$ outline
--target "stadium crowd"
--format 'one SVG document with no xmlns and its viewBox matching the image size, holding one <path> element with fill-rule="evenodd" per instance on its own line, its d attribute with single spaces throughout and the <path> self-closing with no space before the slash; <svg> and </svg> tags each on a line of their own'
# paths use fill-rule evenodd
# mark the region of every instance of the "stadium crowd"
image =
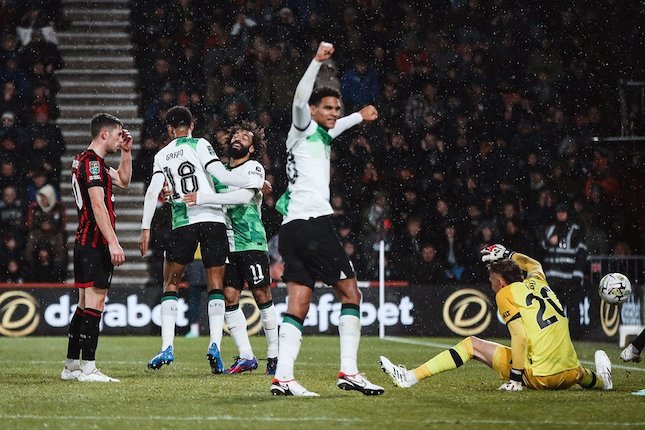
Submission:
<svg viewBox="0 0 645 430">
<path fill-rule="evenodd" d="M 592 144 L 592 137 L 618 134 L 618 116 L 614 91 L 620 72 L 629 75 L 641 58 L 627 55 L 640 34 L 608 31 L 637 21 L 644 11 L 621 15 L 600 1 L 549 8 L 501 0 L 435 1 L 293 1 L 132 0 L 130 16 L 143 127 L 134 165 L 134 180 L 149 181 L 154 154 L 167 142 L 164 114 L 173 104 L 188 106 L 197 120 L 194 134 L 220 144 L 225 129 L 243 119 L 252 119 L 265 128 L 270 144 L 263 163 L 274 190 L 264 199 L 263 216 L 269 236 L 276 235 L 281 219 L 273 205 L 286 187 L 284 144 L 289 125 L 293 91 L 320 39 L 335 43 L 336 55 L 322 67 L 317 84 L 341 90 L 345 112 L 372 103 L 379 111 L 379 121 L 341 136 L 332 148 L 332 204 L 339 233 L 361 279 L 374 279 L 378 273 L 376 250 L 380 239 L 387 241 L 387 277 L 427 283 L 483 281 L 484 269 L 478 262 L 478 250 L 494 242 L 531 255 L 547 254 L 553 245 L 545 234 L 553 223 L 559 233 L 579 225 L 588 254 L 642 253 L 642 206 L 628 204 L 640 200 L 638 167 L 624 148 Z M 58 117 L 56 70 L 64 66 L 54 30 L 62 22 L 60 2 L 1 0 L 0 5 L 1 58 L 0 203 L 2 281 L 31 280 L 39 271 L 24 268 L 44 260 L 61 268 L 44 273 L 65 273 L 67 253 L 37 240 L 52 233 L 64 236 L 64 210 L 59 201 L 60 157 L 66 145 L 59 128 L 51 122 Z M 43 202 L 40 192 L 48 184 L 56 191 Z M 565 221 L 556 220 L 556 207 L 568 213 Z M 163 240 L 158 240 L 157 255 L 163 249 Z"/>
<path fill-rule="evenodd" d="M 388 278 L 428 283 L 453 282 L 480 282 L 486 278 L 477 255 L 484 245 L 499 243 L 531 255 L 549 254 L 554 234 L 564 241 L 568 229 L 581 227 L 582 254 L 628 253 L 640 250 L 637 220 L 639 208 L 628 207 L 625 196 L 633 186 L 635 165 L 619 151 L 592 144 L 591 137 L 616 134 L 616 110 L 603 101 L 611 98 L 616 76 L 606 61 L 624 44 L 610 45 L 612 34 L 588 31 L 610 27 L 600 2 L 580 8 L 568 4 L 555 11 L 506 1 L 283 1 L 214 2 L 134 0 L 131 17 L 143 121 L 142 148 L 135 162 L 139 181 L 149 179 L 153 154 L 167 142 L 164 120 L 165 111 L 176 103 L 189 107 L 197 119 L 195 134 L 220 144 L 224 129 L 245 118 L 265 126 L 270 144 L 263 162 L 275 193 L 265 197 L 263 215 L 269 236 L 276 234 L 281 219 L 273 205 L 286 186 L 284 140 L 291 121 L 290 109 L 294 88 L 320 39 L 336 44 L 334 59 L 324 64 L 316 83 L 341 90 L 345 112 L 372 103 L 380 110 L 379 122 L 339 138 L 332 150 L 332 204 L 339 233 L 361 279 L 377 278 L 377 242 L 386 239 Z M 567 214 L 562 222 L 556 219 L 556 209 Z M 544 236 L 552 223 L 551 236 Z"/>
<path fill-rule="evenodd" d="M 66 148 L 60 128 L 52 122 L 59 116 L 56 95 L 60 87 L 55 71 L 65 66 L 57 44 L 56 28 L 64 24 L 59 1 L 26 0 L 17 1 L 0 1 L 0 148 L 0 234 L 2 238 L 0 245 L 0 282 L 60 282 L 67 278 L 67 237 L 65 231 L 65 209 L 60 200 L 61 156 Z"/>
</svg>

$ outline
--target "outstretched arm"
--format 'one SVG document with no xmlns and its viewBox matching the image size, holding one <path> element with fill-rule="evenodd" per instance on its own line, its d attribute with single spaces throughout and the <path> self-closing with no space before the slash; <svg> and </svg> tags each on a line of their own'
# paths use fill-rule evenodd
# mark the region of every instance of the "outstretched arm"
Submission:
<svg viewBox="0 0 645 430">
<path fill-rule="evenodd" d="M 242 188 L 262 189 L 264 185 L 264 181 L 263 176 L 255 174 L 255 172 L 249 172 L 249 176 L 242 176 L 228 170 L 224 166 L 219 160 L 215 160 L 206 165 L 206 170 L 220 182 L 227 185 Z"/>
<path fill-rule="evenodd" d="M 186 194 L 182 199 L 188 206 L 200 205 L 202 204 L 225 205 L 229 205 L 246 204 L 250 202 L 255 194 L 256 191 L 251 189 L 240 189 L 235 191 L 224 193 L 219 193 L 214 195 L 200 196 L 198 199 L 198 193 L 195 192 Z"/>
<path fill-rule="evenodd" d="M 333 139 L 348 129 L 363 122 L 370 122 L 376 120 L 378 117 L 378 113 L 375 107 L 371 105 L 367 105 L 359 111 L 344 117 L 337 120 L 334 128 L 329 130 L 329 134 Z"/>
<path fill-rule="evenodd" d="M 313 91 L 316 77 L 323 61 L 331 57 L 334 51 L 333 45 L 325 42 L 321 42 L 315 57 L 311 62 L 300 81 L 295 91 L 292 109 L 292 120 L 295 127 L 301 130 L 307 128 L 311 120 L 311 117 L 308 104 L 309 99 Z"/>
</svg>

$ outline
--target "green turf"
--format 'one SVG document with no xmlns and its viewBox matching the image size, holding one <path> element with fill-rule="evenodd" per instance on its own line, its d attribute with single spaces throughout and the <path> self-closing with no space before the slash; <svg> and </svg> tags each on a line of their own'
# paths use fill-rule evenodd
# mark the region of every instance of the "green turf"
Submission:
<svg viewBox="0 0 645 430">
<path fill-rule="evenodd" d="M 619 350 L 615 345 L 577 343 L 576 348 L 583 363 L 588 364 L 593 360 L 593 351 L 600 346 L 606 350 L 614 362 L 614 392 L 589 391 L 576 388 L 562 392 L 538 392 L 502 393 L 495 390 L 502 383 L 491 370 L 474 361 L 455 371 L 435 376 L 407 390 L 394 387 L 378 367 L 378 356 L 382 354 L 399 363 L 413 367 L 440 351 L 436 344 L 454 344 L 458 339 L 403 338 L 404 343 L 372 338 L 363 338 L 359 359 L 360 367 L 372 381 L 386 386 L 386 394 L 378 397 L 367 397 L 358 393 L 341 391 L 335 386 L 338 361 L 338 338 L 305 336 L 295 374 L 308 389 L 318 392 L 322 397 L 312 399 L 271 397 L 269 390 L 270 379 L 261 372 L 229 376 L 212 376 L 205 357 L 207 338 L 176 340 L 176 363 L 157 371 L 146 371 L 146 361 L 159 350 L 160 339 L 155 337 L 106 337 L 100 341 L 97 364 L 106 374 L 122 379 L 120 384 L 93 384 L 59 380 L 59 375 L 66 350 L 66 338 L 0 338 L 0 427 L 6 429 L 74 429 L 99 428 L 136 430 L 153 429 L 281 429 L 298 428 L 317 429 L 358 427 L 368 429 L 457 428 L 461 429 L 504 428 L 568 428 L 595 429 L 637 427 L 645 428 L 645 397 L 631 396 L 630 391 L 645 388 L 645 365 L 622 365 L 617 362 Z M 230 338 L 225 337 L 223 347 L 226 364 L 230 364 L 233 348 Z M 251 342 L 259 356 L 265 351 L 264 337 L 254 337 Z"/>
</svg>

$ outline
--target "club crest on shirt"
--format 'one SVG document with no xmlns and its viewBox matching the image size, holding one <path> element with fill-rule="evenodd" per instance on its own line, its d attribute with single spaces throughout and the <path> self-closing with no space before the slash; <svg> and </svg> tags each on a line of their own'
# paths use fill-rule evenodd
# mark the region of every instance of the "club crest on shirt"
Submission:
<svg viewBox="0 0 645 430">
<path fill-rule="evenodd" d="M 100 172 L 100 165 L 98 161 L 90 161 L 89 166 L 89 170 L 91 175 L 98 175 Z"/>
</svg>

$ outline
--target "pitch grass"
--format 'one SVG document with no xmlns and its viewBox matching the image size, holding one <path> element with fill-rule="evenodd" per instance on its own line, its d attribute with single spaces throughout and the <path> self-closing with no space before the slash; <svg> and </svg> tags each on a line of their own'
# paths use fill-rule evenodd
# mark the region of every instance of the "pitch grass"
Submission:
<svg viewBox="0 0 645 430">
<path fill-rule="evenodd" d="M 645 365 L 623 365 L 618 363 L 619 350 L 615 345 L 579 343 L 575 346 L 583 363 L 592 367 L 594 349 L 604 348 L 614 362 L 614 391 L 608 392 L 573 389 L 561 392 L 537 392 L 503 393 L 495 390 L 502 383 L 494 373 L 480 363 L 471 361 L 462 368 L 436 376 L 408 390 L 393 387 L 376 362 L 381 354 L 412 367 L 440 351 L 442 344 L 452 345 L 460 339 L 404 338 L 394 342 L 366 336 L 362 341 L 359 360 L 361 368 L 372 381 L 387 387 L 384 396 L 367 397 L 355 392 L 340 391 L 335 385 L 338 362 L 338 337 L 306 336 L 297 366 L 297 376 L 308 389 L 318 392 L 322 397 L 313 399 L 272 397 L 269 392 L 270 379 L 262 373 L 266 362 L 261 360 L 259 372 L 228 376 L 211 376 L 205 356 L 208 339 L 176 339 L 176 363 L 157 371 L 146 371 L 146 361 L 159 350 L 160 339 L 156 337 L 102 337 L 98 350 L 99 366 L 106 374 L 122 379 L 120 384 L 93 384 L 59 380 L 59 376 L 66 351 L 66 338 L 0 338 L 0 429 L 125 429 L 130 430 L 159 429 L 326 429 L 330 428 L 397 429 L 456 428 L 462 429 L 511 428 L 525 429 L 566 428 L 595 429 L 618 428 L 645 428 L 645 398 L 633 396 L 629 392 L 645 387 Z M 225 337 L 223 347 L 226 364 L 230 364 L 234 349 L 230 337 Z M 251 342 L 260 357 L 265 350 L 264 337 L 254 337 Z"/>
</svg>

